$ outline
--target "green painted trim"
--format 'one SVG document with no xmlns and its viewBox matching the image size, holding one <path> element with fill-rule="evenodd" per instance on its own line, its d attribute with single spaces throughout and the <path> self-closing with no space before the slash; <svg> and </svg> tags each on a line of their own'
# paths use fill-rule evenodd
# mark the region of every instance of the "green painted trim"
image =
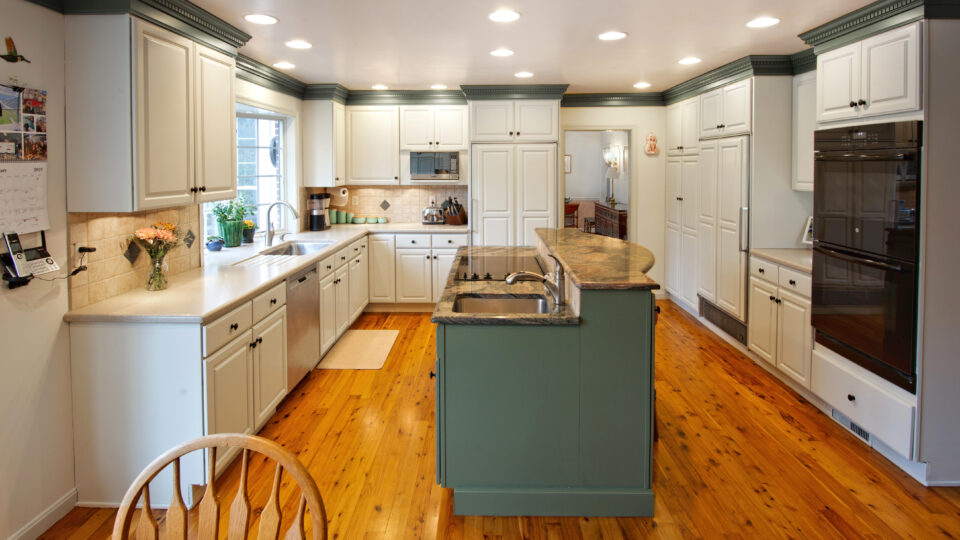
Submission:
<svg viewBox="0 0 960 540">
<path fill-rule="evenodd" d="M 831 43 L 830 47 L 824 50 L 838 47 L 832 43 L 837 42 L 844 44 L 859 40 L 868 35 L 872 35 L 923 17 L 924 0 L 879 0 L 864 7 L 849 13 L 817 27 L 802 33 L 798 36 L 807 44 L 815 47 L 818 54 L 822 52 L 821 48 L 826 44 Z M 859 36 L 854 40 L 851 36 L 855 34 Z"/>
<path fill-rule="evenodd" d="M 64 12 L 64 0 L 25 0 L 30 3 L 31 3 L 62 13 Z"/>
<path fill-rule="evenodd" d="M 813 48 L 809 48 L 794 54 L 790 56 L 794 75 L 800 74 L 816 70 L 817 64 L 816 56 Z"/>
<path fill-rule="evenodd" d="M 753 76 L 793 75 L 793 64 L 789 55 L 750 55 L 734 61 L 670 88 L 663 93 L 665 102 L 668 105 L 693 97 L 710 90 Z"/>
<path fill-rule="evenodd" d="M 329 84 L 307 84 L 304 91 L 303 96 L 303 100 L 326 100 L 335 101 L 342 104 L 346 103 L 350 91 L 338 83 L 331 83 Z"/>
<path fill-rule="evenodd" d="M 307 84 L 244 55 L 238 53 L 236 63 L 236 76 L 241 79 L 297 98 L 302 100 Z"/>
<path fill-rule="evenodd" d="M 924 15 L 924 7 L 917 7 L 911 10 L 894 15 L 870 25 L 859 27 L 833 39 L 814 46 L 815 53 L 818 55 L 868 38 L 923 19 Z"/>
<path fill-rule="evenodd" d="M 515 516 L 532 516 L 649 517 L 654 515 L 654 494 L 651 489 L 591 488 L 540 488 L 536 489 L 503 487 L 499 488 L 454 488 L 454 515 Z"/>
<path fill-rule="evenodd" d="M 665 106 L 663 92 L 645 92 L 643 93 L 597 93 L 565 94 L 561 101 L 561 107 L 610 107 Z"/>
<path fill-rule="evenodd" d="M 456 90 L 388 90 L 384 91 L 368 90 L 350 90 L 346 100 L 346 105 L 396 105 L 441 104 L 459 105 L 466 104 L 466 99 L 462 91 Z"/>
<path fill-rule="evenodd" d="M 533 85 L 460 85 L 467 100 L 494 100 L 517 99 L 562 99 L 564 93 L 569 86 L 568 84 L 537 84 Z"/>
</svg>

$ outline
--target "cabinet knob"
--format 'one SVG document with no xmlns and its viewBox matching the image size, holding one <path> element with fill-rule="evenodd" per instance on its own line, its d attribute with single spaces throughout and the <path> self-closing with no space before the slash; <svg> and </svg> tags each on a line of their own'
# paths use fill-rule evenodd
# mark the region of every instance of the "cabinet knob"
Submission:
<svg viewBox="0 0 960 540">
<path fill-rule="evenodd" d="M 263 342 L 263 338 L 262 337 L 258 337 L 256 340 L 257 343 L 260 344 Z"/>
<path fill-rule="evenodd" d="M 763 267 L 759 267 L 761 268 L 758 268 L 758 272 L 762 274 L 765 273 L 765 269 Z"/>
<path fill-rule="evenodd" d="M 853 402 L 856 400 L 856 396 L 852 394 L 848 394 L 847 397 L 848 401 Z"/>
<path fill-rule="evenodd" d="M 252 348 L 256 348 L 257 344 L 256 341 L 249 343 L 249 348 L 254 349 Z"/>
<path fill-rule="evenodd" d="M 339 177 L 335 177 L 335 181 L 339 181 L 340 179 Z"/>
<path fill-rule="evenodd" d="M 448 244 L 452 244 L 453 242 L 453 241 L 448 239 Z"/>
<path fill-rule="evenodd" d="M 679 150 L 683 150 L 683 146 L 678 146 L 677 149 Z"/>
<path fill-rule="evenodd" d="M 433 142 L 432 141 L 428 141 L 428 145 L 433 145 Z"/>
<path fill-rule="evenodd" d="M 853 101 L 850 101 L 849 103 L 849 107 L 853 108 L 857 106 L 857 102 Z"/>
<path fill-rule="evenodd" d="M 239 326 L 239 324 L 237 323 L 232 323 L 230 326 L 230 330 L 233 331 L 234 331 L 238 330 Z"/>
<path fill-rule="evenodd" d="M 857 103 L 857 105 L 861 106 L 865 106 L 867 103 L 865 100 L 861 99 L 859 99 Z"/>
<path fill-rule="evenodd" d="M 439 146 L 440 142 L 438 141 L 437 140 L 435 144 L 438 146 Z"/>
<path fill-rule="evenodd" d="M 199 191 L 201 192 L 205 192 L 206 190 L 206 186 L 200 186 Z"/>
<path fill-rule="evenodd" d="M 329 270 L 332 269 L 332 265 L 328 265 L 325 267 Z"/>
<path fill-rule="evenodd" d="M 272 305 L 276 305 L 277 304 L 277 300 L 276 298 L 272 298 L 270 301 L 271 306 Z"/>
<path fill-rule="evenodd" d="M 346 257 L 345 256 L 341 256 L 341 260 L 346 260 Z"/>
<path fill-rule="evenodd" d="M 777 299 L 776 297 L 775 302 L 778 304 L 782 303 L 782 300 L 778 298 Z"/>
<path fill-rule="evenodd" d="M 722 126 L 719 124 L 717 124 L 716 127 L 718 129 L 720 129 Z"/>
<path fill-rule="evenodd" d="M 790 278 L 789 283 L 791 286 L 796 286 L 796 281 L 792 279 L 791 280 Z"/>
<path fill-rule="evenodd" d="M 774 301 L 777 299 L 775 297 L 771 295 L 770 297 L 769 295 L 769 300 Z"/>
<path fill-rule="evenodd" d="M 434 259 L 436 260 L 438 257 L 439 256 L 434 255 L 433 258 Z"/>
<path fill-rule="evenodd" d="M 395 176 L 394 179 L 397 180 L 398 180 L 398 176 Z"/>
<path fill-rule="evenodd" d="M 355 252 L 359 252 L 359 248 L 356 248 L 355 246 L 354 250 Z"/>
<path fill-rule="evenodd" d="M 683 197 L 677 197 L 678 202 L 679 201 L 683 201 L 684 200 Z"/>
<path fill-rule="evenodd" d="M 509 131 L 509 135 L 512 136 L 514 135 L 514 132 L 513 131 Z"/>
<path fill-rule="evenodd" d="M 720 126 L 718 127 L 722 128 L 720 129 L 725 128 L 725 124 L 720 124 Z"/>
<path fill-rule="evenodd" d="M 429 377 L 431 378 L 435 378 L 436 377 L 436 373 L 434 371 L 430 371 L 429 373 Z"/>
<path fill-rule="evenodd" d="M 426 259 L 430 259 L 430 255 L 426 255 Z"/>
<path fill-rule="evenodd" d="M 191 187 L 190 190 L 191 193 L 194 193 L 198 192 L 198 188 L 196 187 Z"/>
</svg>

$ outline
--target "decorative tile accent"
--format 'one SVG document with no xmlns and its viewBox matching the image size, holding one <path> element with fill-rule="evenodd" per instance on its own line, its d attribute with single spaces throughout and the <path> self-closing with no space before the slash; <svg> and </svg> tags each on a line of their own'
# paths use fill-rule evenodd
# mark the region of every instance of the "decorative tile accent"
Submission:
<svg viewBox="0 0 960 540">
<path fill-rule="evenodd" d="M 381 209 L 385 211 L 391 206 L 389 202 L 387 200 L 383 200 L 379 205 Z"/>
<path fill-rule="evenodd" d="M 125 258 L 129 261 L 132 266 L 136 261 L 143 249 L 135 242 L 131 240 L 128 247 L 123 254 L 124 258 Z"/>
<path fill-rule="evenodd" d="M 189 229 L 183 239 L 184 243 L 188 249 L 192 247 L 196 239 L 196 237 L 191 229 Z"/>
</svg>

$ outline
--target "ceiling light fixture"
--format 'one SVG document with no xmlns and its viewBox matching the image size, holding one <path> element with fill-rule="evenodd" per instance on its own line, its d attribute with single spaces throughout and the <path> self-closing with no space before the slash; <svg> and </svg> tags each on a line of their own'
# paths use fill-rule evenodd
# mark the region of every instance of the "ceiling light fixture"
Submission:
<svg viewBox="0 0 960 540">
<path fill-rule="evenodd" d="M 287 41 L 285 44 L 287 47 L 295 49 L 310 49 L 312 46 L 312 44 L 304 40 L 298 39 L 293 39 L 295 40 Z"/>
<path fill-rule="evenodd" d="M 608 31 L 598 35 L 598 39 L 605 41 L 613 41 L 623 39 L 628 35 L 624 32 L 618 31 Z"/>
<path fill-rule="evenodd" d="M 508 9 L 500 9 L 488 15 L 491 21 L 504 23 L 516 21 L 520 18 L 520 14 L 518 12 Z"/>
<path fill-rule="evenodd" d="M 702 61 L 700 58 L 694 57 L 690 56 L 692 57 L 685 57 L 678 61 L 679 64 L 684 65 L 691 65 L 699 63 Z"/>
<path fill-rule="evenodd" d="M 515 53 L 513 51 L 505 48 L 499 48 L 490 52 L 491 56 L 502 57 L 506 57 L 511 56 Z"/>
<path fill-rule="evenodd" d="M 388 88 L 389 87 L 383 84 L 376 84 L 372 86 L 373 91 L 374 90 L 387 90 Z"/>
<path fill-rule="evenodd" d="M 447 86 L 443 84 L 435 84 L 430 86 L 430 88 L 434 90 L 443 90 L 447 89 Z"/>
<path fill-rule="evenodd" d="M 639 89 L 645 89 L 650 87 L 651 85 L 650 83 L 643 81 L 634 84 L 633 87 Z"/>
<path fill-rule="evenodd" d="M 278 23 L 278 19 L 272 16 L 264 14 L 249 14 L 243 17 L 248 22 L 260 25 L 270 25 Z"/>
<path fill-rule="evenodd" d="M 515 77 L 520 78 L 529 78 L 533 77 L 534 73 L 526 71 L 523 71 L 515 73 Z"/>
<path fill-rule="evenodd" d="M 292 69 L 296 67 L 294 64 L 286 61 L 281 61 L 276 63 L 275 64 L 274 62 L 273 67 L 280 69 Z"/>
<path fill-rule="evenodd" d="M 750 21 L 745 25 L 751 28 L 764 28 L 776 25 L 780 22 L 780 19 L 773 17 L 765 16 L 761 16 Z"/>
</svg>

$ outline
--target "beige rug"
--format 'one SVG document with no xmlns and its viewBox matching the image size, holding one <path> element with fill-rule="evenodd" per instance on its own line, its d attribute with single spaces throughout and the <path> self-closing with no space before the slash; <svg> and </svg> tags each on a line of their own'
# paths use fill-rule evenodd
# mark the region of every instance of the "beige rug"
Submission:
<svg viewBox="0 0 960 540">
<path fill-rule="evenodd" d="M 399 334 L 399 330 L 352 330 L 347 330 L 344 334 L 318 365 L 318 369 L 369 369 L 374 370 L 382 368 Z"/>
</svg>

